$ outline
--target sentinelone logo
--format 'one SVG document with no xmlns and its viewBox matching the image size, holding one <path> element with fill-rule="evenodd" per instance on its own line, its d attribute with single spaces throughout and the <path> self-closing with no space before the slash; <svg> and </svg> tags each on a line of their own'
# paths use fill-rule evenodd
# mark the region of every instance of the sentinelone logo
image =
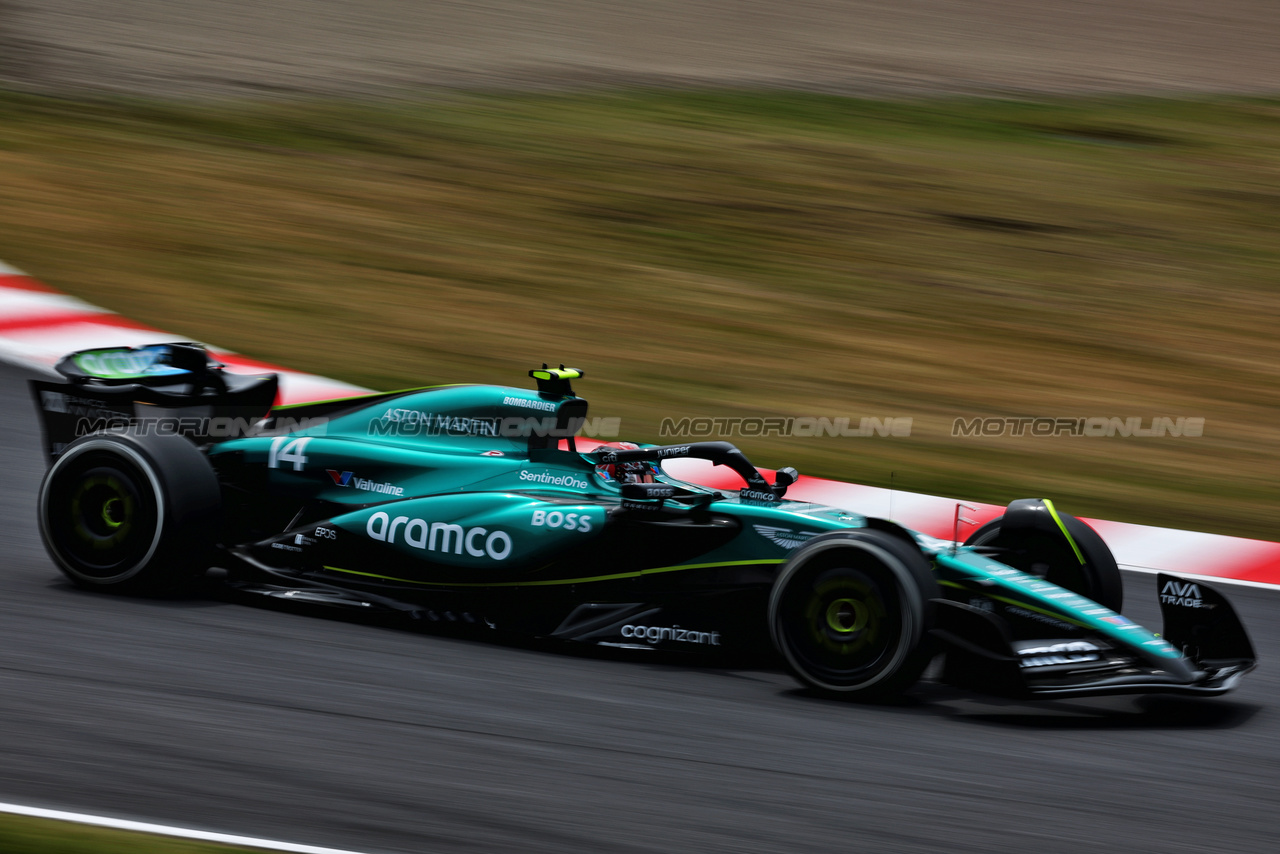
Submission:
<svg viewBox="0 0 1280 854">
<path fill-rule="evenodd" d="M 910 437 L 913 419 L 909 417 L 878 418 L 864 417 L 856 420 L 848 417 L 771 417 L 767 418 L 683 418 L 679 420 L 664 417 L 660 424 L 659 435 L 665 437 L 726 436 L 780 436 L 804 438 L 829 436 L 834 437 Z"/>
<path fill-rule="evenodd" d="M 1103 437 L 1203 437 L 1205 417 L 1151 417 L 1149 426 L 1143 427 L 1143 417 L 999 417 L 985 418 L 979 417 L 971 419 L 958 418 L 954 420 L 951 433 L 953 437 L 1033 436 L 1038 437 L 1064 436 Z"/>
<path fill-rule="evenodd" d="M 557 475 L 547 472 L 534 472 L 522 469 L 519 474 L 520 480 L 533 482 L 544 485 L 563 486 L 578 489 L 585 489 L 589 487 L 589 483 L 585 480 L 578 478 L 571 474 Z"/>
</svg>

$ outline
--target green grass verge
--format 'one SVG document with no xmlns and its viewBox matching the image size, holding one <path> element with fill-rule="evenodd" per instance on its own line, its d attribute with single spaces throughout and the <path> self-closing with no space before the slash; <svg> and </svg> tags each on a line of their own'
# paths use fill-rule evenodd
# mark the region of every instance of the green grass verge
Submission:
<svg viewBox="0 0 1280 854">
<path fill-rule="evenodd" d="M 262 854 L 263 849 L 249 849 L 168 837 L 95 827 L 87 825 L 10 815 L 0 815 L 0 851 L 15 854 L 256 854 Z"/>
<path fill-rule="evenodd" d="M 1280 389 L 1280 102 L 1264 100 L 1066 99 L 1041 103 L 965 99 L 883 102 L 790 93 L 636 91 L 544 96 L 448 95 L 416 102 L 170 103 L 0 96 L 0 256 L 55 286 L 148 323 L 292 366 L 384 389 L 456 380 L 520 384 L 531 362 L 566 362 L 588 370 L 578 387 L 598 415 L 621 415 L 626 437 L 654 442 L 663 417 L 913 417 L 911 438 L 735 439 L 757 462 L 845 480 L 904 488 L 1001 503 L 1020 496 L 1049 496 L 1071 513 L 1276 539 L 1280 503 L 1276 397 Z M 1205 417 L 1203 438 L 953 438 L 957 416 Z"/>
</svg>

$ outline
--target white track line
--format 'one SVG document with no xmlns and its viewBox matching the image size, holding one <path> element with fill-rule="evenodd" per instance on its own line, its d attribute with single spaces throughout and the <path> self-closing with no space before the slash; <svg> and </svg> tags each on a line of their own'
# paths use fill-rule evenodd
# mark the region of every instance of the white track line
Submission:
<svg viewBox="0 0 1280 854">
<path fill-rule="evenodd" d="M 1172 575 L 1182 579 L 1189 579 L 1214 584 L 1223 584 L 1250 587 L 1275 591 L 1280 585 L 1274 583 L 1237 579 L 1225 576 L 1218 576 L 1188 573 L 1177 571 L 1121 563 L 1117 566 L 1122 570 L 1145 574 L 1161 574 Z"/>
<path fill-rule="evenodd" d="M 126 820 L 4 803 L 0 803 L 0 813 L 4 813 L 91 825 L 121 830 L 183 838 L 232 845 L 301 854 L 362 854 L 352 851 L 269 840 L 243 836 L 181 828 L 157 824 Z"/>
</svg>

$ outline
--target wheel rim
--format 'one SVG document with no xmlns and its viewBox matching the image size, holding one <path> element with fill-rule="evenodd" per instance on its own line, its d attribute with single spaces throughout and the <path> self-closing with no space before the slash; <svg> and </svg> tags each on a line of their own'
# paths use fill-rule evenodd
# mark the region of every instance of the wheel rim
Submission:
<svg viewBox="0 0 1280 854">
<path fill-rule="evenodd" d="M 802 567 L 783 593 L 777 611 L 777 629 L 794 664 L 813 681 L 828 687 L 851 688 L 873 682 L 881 675 L 892 670 L 902 653 L 904 626 L 900 597 L 890 572 L 868 560 L 867 565 L 806 569 Z"/>
<path fill-rule="evenodd" d="M 831 602 L 826 611 L 827 626 L 838 636 L 848 637 L 860 632 L 866 628 L 870 615 L 870 609 L 858 599 L 840 598 Z"/>
<path fill-rule="evenodd" d="M 72 490 L 71 505 L 72 525 L 75 535 L 96 550 L 105 550 L 123 542 L 131 532 L 136 504 L 133 493 L 116 473 L 99 472 L 80 481 Z"/>
<path fill-rule="evenodd" d="M 78 575 L 91 580 L 104 581 L 125 575 L 145 560 L 154 543 L 157 515 L 154 496 L 144 475 L 129 462 L 115 455 L 97 452 L 83 454 L 68 463 L 51 484 L 43 508 L 50 541 L 68 568 Z"/>
</svg>

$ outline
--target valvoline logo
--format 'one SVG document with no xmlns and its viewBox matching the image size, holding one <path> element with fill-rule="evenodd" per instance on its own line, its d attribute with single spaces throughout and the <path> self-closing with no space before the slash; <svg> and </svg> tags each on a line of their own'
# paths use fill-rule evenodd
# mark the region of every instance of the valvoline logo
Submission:
<svg viewBox="0 0 1280 854">
<path fill-rule="evenodd" d="M 404 488 L 388 482 L 377 482 L 364 478 L 356 476 L 350 471 L 326 470 L 336 486 L 353 487 L 358 490 L 390 495 L 401 498 L 404 494 Z"/>
</svg>

